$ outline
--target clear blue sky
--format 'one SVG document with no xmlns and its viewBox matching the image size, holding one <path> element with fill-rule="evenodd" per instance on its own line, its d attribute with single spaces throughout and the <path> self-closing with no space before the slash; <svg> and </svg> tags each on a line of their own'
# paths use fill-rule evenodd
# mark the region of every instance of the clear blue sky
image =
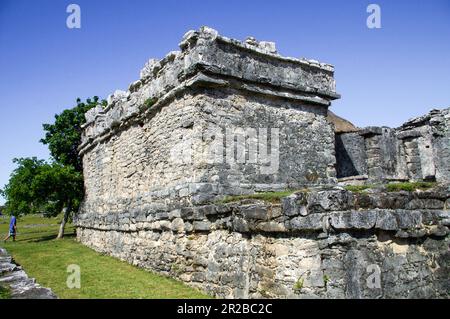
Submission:
<svg viewBox="0 0 450 319">
<path fill-rule="evenodd" d="M 77 97 L 85 98 L 95 95 L 105 97 L 116 89 L 126 89 L 130 83 L 138 78 L 139 70 L 150 57 L 162 58 L 169 51 L 178 49 L 177 45 L 185 31 L 207 25 L 219 30 L 220 34 L 239 39 L 254 35 L 257 39 L 275 41 L 280 53 L 288 56 L 312 58 L 335 65 L 338 92 L 342 94 L 342 99 L 334 103 L 332 110 L 359 126 L 378 125 L 397 126 L 409 118 L 425 113 L 432 108 L 450 107 L 450 1 L 395 0 L 383 1 L 376 0 L 256 1 L 219 0 L 187 1 L 174 0 L 154 1 L 51 0 L 41 1 L 0 0 L 0 188 L 6 183 L 13 167 L 11 160 L 15 157 L 35 156 L 46 159 L 49 155 L 46 146 L 40 144 L 39 139 L 43 136 L 42 123 L 51 122 L 54 114 L 73 106 Z M 378 3 L 382 10 L 382 29 L 372 31 L 366 27 L 366 9 L 369 3 Z M 66 28 L 66 8 L 71 2 L 81 6 L 81 30 Z"/>
</svg>

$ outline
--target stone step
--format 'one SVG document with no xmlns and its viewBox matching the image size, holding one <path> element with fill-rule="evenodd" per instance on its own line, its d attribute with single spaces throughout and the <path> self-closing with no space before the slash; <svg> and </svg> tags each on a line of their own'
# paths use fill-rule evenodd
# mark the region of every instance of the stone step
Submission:
<svg viewBox="0 0 450 319">
<path fill-rule="evenodd" d="M 0 286 L 8 287 L 11 293 L 11 299 L 57 299 L 56 295 L 48 288 L 41 287 L 34 278 L 29 278 L 25 271 L 19 266 L 13 262 L 12 258 L 8 255 L 6 250 L 0 247 Z"/>
</svg>

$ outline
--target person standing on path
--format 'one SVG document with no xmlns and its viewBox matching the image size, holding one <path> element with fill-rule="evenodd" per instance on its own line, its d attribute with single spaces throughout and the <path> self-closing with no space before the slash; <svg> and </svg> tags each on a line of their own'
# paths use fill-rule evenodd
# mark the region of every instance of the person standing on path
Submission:
<svg viewBox="0 0 450 319">
<path fill-rule="evenodd" d="M 11 217 L 9 228 L 9 232 L 8 236 L 3 240 L 6 241 L 11 237 L 13 238 L 13 241 L 15 241 L 17 229 L 16 222 L 16 218 L 13 214 Z"/>
</svg>

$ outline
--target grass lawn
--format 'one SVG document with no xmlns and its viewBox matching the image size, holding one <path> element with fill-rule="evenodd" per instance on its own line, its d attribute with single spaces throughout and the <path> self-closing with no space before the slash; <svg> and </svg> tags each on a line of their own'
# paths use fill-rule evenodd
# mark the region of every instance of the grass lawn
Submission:
<svg viewBox="0 0 450 319">
<path fill-rule="evenodd" d="M 0 286 L 0 299 L 8 299 L 10 298 L 10 294 L 8 290 L 4 287 Z"/>
<path fill-rule="evenodd" d="M 6 248 L 17 263 L 21 265 L 30 277 L 36 278 L 37 282 L 43 286 L 51 288 L 59 298 L 211 298 L 206 295 L 175 280 L 143 270 L 114 258 L 100 254 L 80 244 L 75 241 L 74 229 L 69 223 L 66 227 L 66 237 L 61 240 L 55 240 L 58 229 L 60 218 L 44 218 L 37 216 L 26 216 L 17 220 L 18 234 L 15 242 L 9 241 L 4 244 L 3 239 L 7 233 L 9 222 L 8 217 L 0 216 L 0 233 L 1 237 L 0 246 Z M 81 289 L 69 289 L 66 284 L 68 274 L 66 267 L 71 264 L 79 265 L 81 270 Z M 6 291 L 0 289 L 0 295 L 4 297 L 8 295 Z"/>
</svg>

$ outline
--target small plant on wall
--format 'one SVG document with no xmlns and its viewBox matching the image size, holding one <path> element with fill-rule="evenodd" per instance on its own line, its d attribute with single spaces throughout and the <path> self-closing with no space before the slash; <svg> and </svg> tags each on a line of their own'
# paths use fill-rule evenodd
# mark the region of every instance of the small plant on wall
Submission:
<svg viewBox="0 0 450 319">
<path fill-rule="evenodd" d="M 148 109 L 154 105 L 157 101 L 157 99 L 152 97 L 151 98 L 147 98 L 144 102 L 144 108 L 147 109 Z"/>
<path fill-rule="evenodd" d="M 304 285 L 304 278 L 300 277 L 296 282 L 294 285 L 293 289 L 296 294 L 300 294 L 301 291 Z"/>
<path fill-rule="evenodd" d="M 328 285 L 328 283 L 330 280 L 329 276 L 326 274 L 325 275 L 324 273 L 323 278 L 325 289 L 327 289 Z"/>
</svg>

